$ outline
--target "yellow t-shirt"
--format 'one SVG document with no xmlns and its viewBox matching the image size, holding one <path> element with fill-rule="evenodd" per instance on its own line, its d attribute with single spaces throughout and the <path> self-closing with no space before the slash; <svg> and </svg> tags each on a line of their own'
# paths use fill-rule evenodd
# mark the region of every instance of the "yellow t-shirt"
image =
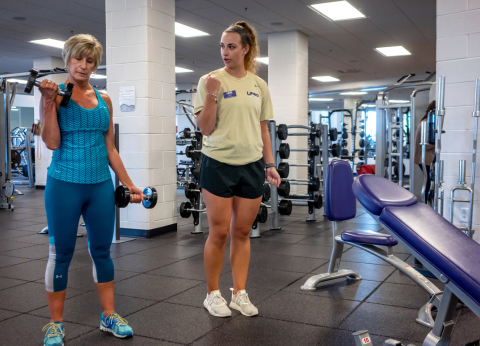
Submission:
<svg viewBox="0 0 480 346">
<path fill-rule="evenodd" d="M 273 118 L 273 109 L 270 94 L 266 82 L 254 74 L 249 72 L 242 78 L 233 77 L 222 68 L 210 74 L 221 82 L 221 86 L 217 95 L 217 118 L 215 128 L 209 136 L 204 136 L 202 152 L 207 156 L 224 163 L 232 165 L 244 165 L 258 160 L 263 157 L 263 145 L 260 122 Z M 205 83 L 207 75 L 201 77 L 198 84 L 194 110 L 195 114 L 201 111 L 204 105 L 207 94 Z"/>
</svg>

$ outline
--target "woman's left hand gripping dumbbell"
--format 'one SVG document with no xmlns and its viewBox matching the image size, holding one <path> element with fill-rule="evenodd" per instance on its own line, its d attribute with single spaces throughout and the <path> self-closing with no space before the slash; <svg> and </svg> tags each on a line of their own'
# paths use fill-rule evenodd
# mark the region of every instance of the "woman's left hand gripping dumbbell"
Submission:
<svg viewBox="0 0 480 346">
<path fill-rule="evenodd" d="M 142 190 L 141 190 L 134 185 L 129 185 L 131 186 L 127 186 L 130 192 L 130 203 L 134 203 L 138 204 L 142 202 L 143 200 L 143 194 Z"/>
</svg>

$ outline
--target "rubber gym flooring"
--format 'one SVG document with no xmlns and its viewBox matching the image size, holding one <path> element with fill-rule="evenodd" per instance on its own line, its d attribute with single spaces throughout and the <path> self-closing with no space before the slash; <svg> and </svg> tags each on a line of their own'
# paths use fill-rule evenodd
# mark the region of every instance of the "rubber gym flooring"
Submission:
<svg viewBox="0 0 480 346">
<path fill-rule="evenodd" d="M 428 299 L 427 294 L 407 278 L 374 256 L 351 248 L 345 249 L 341 267 L 357 271 L 364 278 L 357 282 L 338 281 L 320 287 L 314 292 L 301 292 L 300 287 L 310 275 L 326 272 L 332 245 L 331 223 L 320 215 L 314 223 L 305 223 L 306 208 L 295 207 L 291 216 L 281 218 L 282 231 L 269 231 L 270 221 L 261 226 L 263 237 L 251 240 L 252 254 L 247 289 L 252 302 L 259 308 L 260 316 L 249 318 L 234 311 L 231 318 L 214 318 L 202 306 L 207 291 L 203 268 L 203 246 L 209 232 L 205 221 L 203 235 L 191 235 L 193 219 L 178 218 L 178 232 L 149 239 L 141 239 L 118 245 L 112 245 L 111 252 L 116 271 L 116 310 L 133 326 L 135 337 L 123 341 L 98 330 L 101 310 L 92 278 L 91 260 L 88 254 L 86 237 L 77 238 L 76 251 L 70 268 L 68 290 L 64 314 L 66 333 L 66 345 L 275 345 L 347 345 L 355 345 L 352 335 L 353 331 L 368 329 L 375 345 L 381 346 L 387 337 L 420 346 L 430 329 L 415 323 L 417 311 Z M 50 321 L 43 280 L 48 254 L 47 236 L 35 234 L 46 225 L 43 196 L 45 192 L 19 186 L 25 195 L 15 197 L 15 212 L 0 210 L 0 345 L 42 345 L 43 335 L 41 328 Z M 456 323 L 451 345 L 459 346 L 480 338 L 480 320 L 465 307 L 456 312 Z M 345 229 L 381 229 L 374 220 L 359 208 L 355 219 L 345 223 Z M 229 303 L 232 283 L 227 247 L 227 255 L 221 278 L 221 291 Z M 404 249 L 396 248 L 396 255 L 411 263 L 413 259 Z M 185 198 L 179 193 L 178 204 Z M 79 227 L 80 233 L 86 233 L 85 228 Z"/>
</svg>

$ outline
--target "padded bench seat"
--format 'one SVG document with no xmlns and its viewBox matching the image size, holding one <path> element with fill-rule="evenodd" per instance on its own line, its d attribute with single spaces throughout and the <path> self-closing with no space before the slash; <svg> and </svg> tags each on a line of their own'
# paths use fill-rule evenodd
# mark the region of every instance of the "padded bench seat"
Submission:
<svg viewBox="0 0 480 346">
<path fill-rule="evenodd" d="M 386 206 L 410 206 L 417 203 L 417 198 L 407 190 L 398 185 L 394 184 L 388 180 L 379 176 L 371 175 L 360 175 L 354 182 L 352 186 L 354 193 L 361 205 L 367 209 L 371 213 L 378 216 Z"/>
<path fill-rule="evenodd" d="M 348 231 L 344 231 L 341 235 L 342 240 L 355 243 L 376 245 L 383 246 L 394 246 L 398 244 L 398 241 L 394 237 L 390 235 L 368 230 L 350 230 Z"/>
<path fill-rule="evenodd" d="M 380 222 L 391 230 L 394 235 L 420 254 L 435 268 L 480 306 L 480 245 L 462 232 L 428 206 L 422 203 L 407 207 L 386 207 L 379 216 Z M 393 189 L 393 183 L 389 182 L 389 190 Z"/>
</svg>

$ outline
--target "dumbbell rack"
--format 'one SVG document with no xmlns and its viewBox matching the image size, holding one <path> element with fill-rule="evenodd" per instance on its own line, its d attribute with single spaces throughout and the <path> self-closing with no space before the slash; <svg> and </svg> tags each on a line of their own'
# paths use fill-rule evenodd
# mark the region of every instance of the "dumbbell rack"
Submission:
<svg viewBox="0 0 480 346">
<path fill-rule="evenodd" d="M 311 122 L 309 126 L 299 125 L 293 125 L 287 126 L 287 129 L 305 129 L 309 132 L 288 133 L 288 136 L 304 136 L 308 137 L 308 149 L 290 149 L 290 151 L 304 152 L 308 152 L 308 162 L 306 165 L 302 164 L 291 164 L 288 166 L 297 167 L 308 167 L 308 180 L 296 179 L 288 179 L 288 175 L 284 177 L 282 184 L 301 185 L 308 185 L 308 194 L 298 194 L 290 195 L 288 192 L 283 194 L 285 198 L 281 201 L 290 200 L 292 205 L 301 206 L 308 206 L 308 211 L 307 222 L 311 222 L 316 221 L 315 214 L 315 209 L 320 209 L 323 203 L 323 199 L 322 195 L 323 191 L 323 174 L 319 174 L 319 167 L 322 167 L 320 159 L 320 149 L 322 134 L 323 137 L 322 143 L 328 143 L 328 137 L 327 126 Z M 328 149 L 322 150 L 322 154 L 326 153 L 326 159 L 321 160 L 328 163 Z M 279 167 L 282 167 L 283 162 L 279 162 Z M 289 188 L 284 190 L 289 190 Z"/>
<path fill-rule="evenodd" d="M 203 201 L 203 197 L 200 191 L 199 185 L 201 162 L 201 151 L 203 143 L 203 136 L 200 131 L 191 131 L 187 127 L 184 131 L 184 137 L 190 139 L 191 139 L 191 146 L 186 148 L 186 155 L 193 161 L 193 165 L 190 169 L 193 177 L 191 182 L 185 185 L 185 195 L 189 200 L 189 202 L 182 202 L 180 206 L 180 214 L 182 218 L 188 218 L 193 214 L 194 228 L 191 234 L 199 234 L 203 233 L 202 228 L 202 213 L 207 212 Z"/>
</svg>

